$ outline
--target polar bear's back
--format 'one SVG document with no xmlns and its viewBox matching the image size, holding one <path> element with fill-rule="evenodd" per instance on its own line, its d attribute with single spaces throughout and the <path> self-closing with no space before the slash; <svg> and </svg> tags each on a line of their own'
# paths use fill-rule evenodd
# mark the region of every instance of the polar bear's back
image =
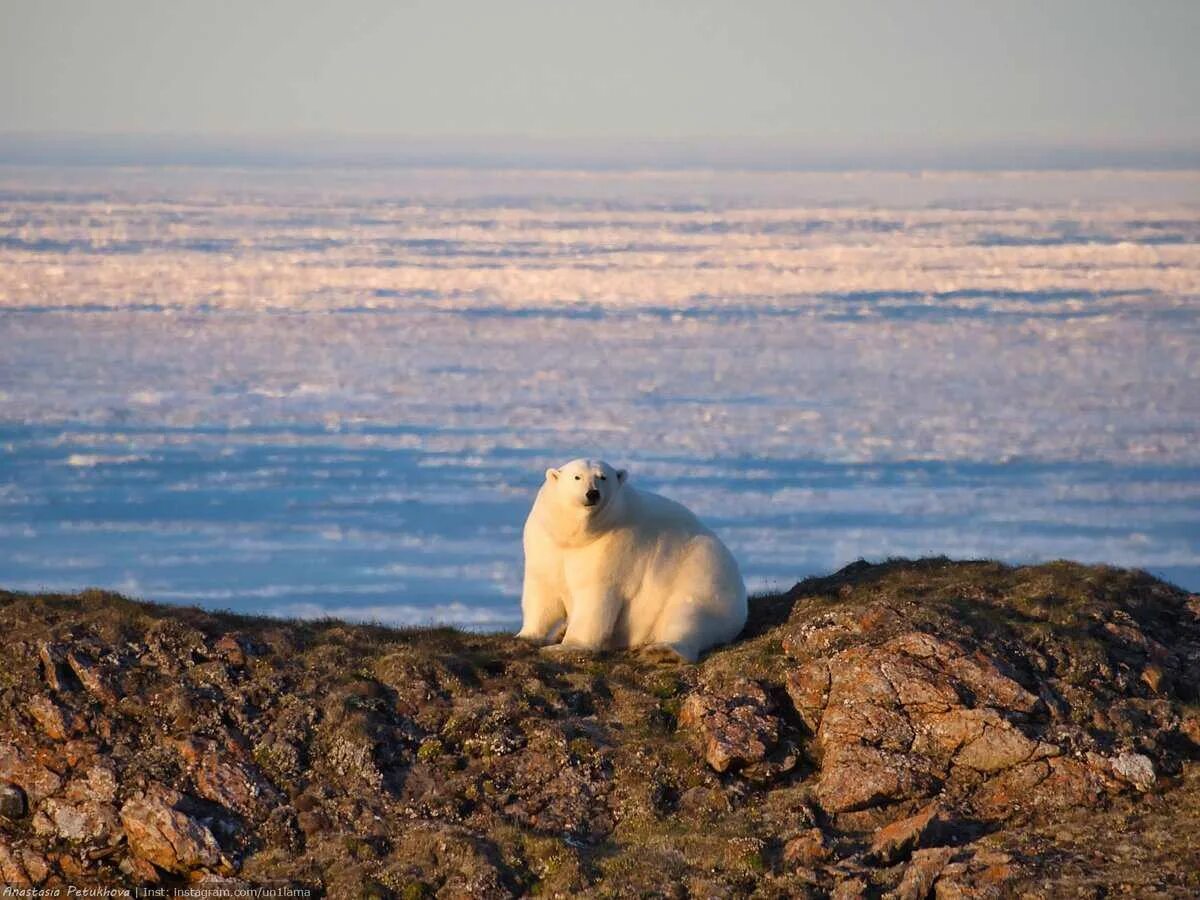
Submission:
<svg viewBox="0 0 1200 900">
<path fill-rule="evenodd" d="M 637 489 L 628 485 L 624 490 L 628 492 L 625 510 L 629 520 L 650 530 L 661 532 L 675 532 L 682 536 L 706 534 L 713 534 L 688 508 L 677 502 L 656 493 Z"/>
<path fill-rule="evenodd" d="M 650 491 L 631 492 L 628 520 L 634 544 L 641 550 L 633 555 L 637 560 L 626 570 L 630 577 L 625 586 L 628 601 L 628 632 L 632 643 L 664 639 L 659 630 L 684 616 L 695 620 L 693 626 L 712 633 L 706 635 L 705 645 L 730 640 L 741 630 L 746 614 L 746 591 L 735 559 L 720 539 L 683 505 Z"/>
</svg>

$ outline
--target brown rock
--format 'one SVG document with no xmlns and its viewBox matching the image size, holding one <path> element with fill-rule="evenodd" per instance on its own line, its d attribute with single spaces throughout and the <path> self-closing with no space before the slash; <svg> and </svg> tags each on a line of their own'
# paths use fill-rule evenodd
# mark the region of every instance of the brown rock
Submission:
<svg viewBox="0 0 1200 900">
<path fill-rule="evenodd" d="M 792 866 L 812 867 L 829 859 L 832 853 L 825 840 L 823 832 L 818 828 L 812 828 L 802 833 L 788 842 L 783 849 L 783 858 L 786 863 Z"/>
<path fill-rule="evenodd" d="M 271 808 L 281 802 L 281 795 L 252 765 L 224 757 L 216 742 L 192 737 L 171 742 L 193 775 L 197 791 L 201 796 L 243 815 L 252 816 L 265 816 Z"/>
<path fill-rule="evenodd" d="M 894 822 L 877 830 L 867 854 L 867 858 L 882 865 L 889 866 L 901 860 L 916 848 L 926 845 L 931 841 L 944 823 L 940 815 L 940 809 L 937 803 L 930 803 L 912 816 Z"/>
<path fill-rule="evenodd" d="M 1181 716 L 1180 730 L 1191 742 L 1195 746 L 1200 748 L 1200 714 L 1191 713 Z"/>
<path fill-rule="evenodd" d="M 934 893 L 937 900 L 1002 900 L 1011 895 L 1004 887 L 1019 874 L 1011 856 L 1005 852 L 992 850 L 977 850 L 972 854 L 961 859 L 961 854 L 956 854 L 956 860 L 944 866 L 934 885 Z"/>
<path fill-rule="evenodd" d="M 878 646 L 856 646 L 839 651 L 827 660 L 812 660 L 787 675 L 786 687 L 797 713 L 817 737 L 812 748 L 820 764 L 816 792 L 828 812 L 846 812 L 885 802 L 923 796 L 936 784 L 961 775 L 969 779 L 1061 754 L 1058 746 L 1029 737 L 1016 723 L 1042 710 L 1041 700 L 1000 669 L 999 663 L 956 643 L 921 632 L 906 632 Z"/>
<path fill-rule="evenodd" d="M 187 873 L 195 869 L 221 865 L 223 860 L 219 846 L 211 831 L 201 823 L 175 808 L 170 801 L 174 798 L 170 792 L 153 792 L 128 800 L 120 810 L 120 819 L 125 831 L 131 851 L 137 856 L 167 871 Z"/>
<path fill-rule="evenodd" d="M 0 743 L 0 780 L 22 788 L 30 804 L 35 804 L 58 791 L 63 786 L 61 777 L 39 762 L 23 756 L 15 745 Z"/>
<path fill-rule="evenodd" d="M 115 705 L 119 699 L 118 695 L 109 684 L 97 665 L 80 651 L 72 649 L 67 652 L 66 657 L 67 662 L 87 691 L 104 705 Z"/>
<path fill-rule="evenodd" d="M 895 900 L 923 900 L 930 895 L 939 876 L 955 852 L 952 848 L 933 848 L 915 852 L 897 888 L 887 895 Z"/>
<path fill-rule="evenodd" d="M 129 856 L 122 860 L 119 867 L 121 871 L 135 883 L 141 885 L 151 885 L 158 884 L 161 879 L 160 873 L 150 862 L 135 856 Z"/>
<path fill-rule="evenodd" d="M 1152 761 L 1145 755 L 1127 752 L 1118 755 L 1111 760 L 1111 768 L 1116 775 L 1134 786 L 1137 790 L 1145 792 L 1152 788 L 1157 780 Z"/>
<path fill-rule="evenodd" d="M 885 644 L 886 649 L 903 653 L 930 666 L 936 671 L 941 670 L 966 687 L 974 697 L 976 705 L 988 705 L 1030 714 L 1038 708 L 1039 699 L 999 669 L 995 661 L 978 651 L 972 652 L 955 643 L 920 632 L 910 632 Z"/>
<path fill-rule="evenodd" d="M 195 784 L 200 795 L 244 815 L 265 815 L 271 806 L 279 802 L 281 798 L 277 790 L 248 766 L 240 763 L 222 760 L 216 753 L 209 753 L 204 757 L 195 773 Z"/>
<path fill-rule="evenodd" d="M 739 678 L 721 687 L 700 689 L 687 696 L 679 716 L 679 727 L 696 731 L 700 737 L 707 763 L 716 771 L 725 772 L 731 767 L 744 766 L 763 760 L 778 740 L 779 722 L 771 712 L 772 704 L 760 685 L 748 679 Z"/>
<path fill-rule="evenodd" d="M 70 881 L 77 883 L 83 879 L 86 873 L 84 863 L 70 851 L 64 851 L 51 855 L 51 859 L 64 876 Z"/>
<path fill-rule="evenodd" d="M 832 649 L 862 634 L 866 630 L 876 624 L 872 617 L 860 622 L 854 610 L 835 610 L 814 621 L 806 622 L 787 632 L 781 645 L 784 652 L 793 656 L 800 657 L 826 653 Z"/>
<path fill-rule="evenodd" d="M 1141 680 L 1153 692 L 1158 693 L 1163 690 L 1166 677 L 1164 670 L 1158 665 L 1151 664 L 1145 667 L 1141 674 Z"/>
<path fill-rule="evenodd" d="M 786 689 L 798 715 L 811 732 L 815 732 L 819 726 L 828 695 L 830 684 L 829 666 L 824 660 L 818 659 L 805 664 L 789 673 L 786 679 Z"/>
<path fill-rule="evenodd" d="M 40 885 L 48 879 L 51 873 L 48 861 L 42 854 L 27 848 L 16 851 L 21 864 L 31 882 L 35 885 Z"/>
<path fill-rule="evenodd" d="M 49 687 L 54 691 L 60 693 L 66 689 L 64 674 L 65 658 L 60 647 L 48 641 L 41 641 L 38 646 L 38 651 L 42 664 L 43 675 Z"/>
<path fill-rule="evenodd" d="M 1057 755 L 1059 748 L 1029 739 L 992 709 L 960 709 L 927 719 L 925 732 L 933 741 L 930 751 L 953 756 L 953 763 L 984 773 L 997 772 L 1039 758 Z"/>
<path fill-rule="evenodd" d="M 17 887 L 27 887 L 32 886 L 33 882 L 21 861 L 17 853 L 6 841 L 4 837 L 0 834 L 0 884 Z"/>
<path fill-rule="evenodd" d="M 907 754 L 890 752 L 862 744 L 838 744 L 825 749 L 820 774 L 815 790 L 816 799 L 827 812 L 838 813 L 861 809 L 889 800 L 927 796 L 934 782 L 925 759 Z"/>
<path fill-rule="evenodd" d="M 41 854 L 27 848 L 20 848 L 9 844 L 4 836 L 0 834 L 0 886 L 25 887 L 40 885 L 50 876 L 50 870 L 47 861 Z"/>
<path fill-rule="evenodd" d="M 90 767 L 83 778 L 78 778 L 70 782 L 67 787 L 65 793 L 68 799 L 75 801 L 93 801 L 107 803 L 111 802 L 115 799 L 117 791 L 117 783 L 116 774 L 112 767 L 106 764 L 97 764 Z"/>
<path fill-rule="evenodd" d="M 690 817 L 694 817 L 701 821 L 711 821 L 729 812 L 731 808 L 731 802 L 726 793 L 718 787 L 696 786 L 685 791 L 679 796 L 678 807 L 680 812 Z"/>
<path fill-rule="evenodd" d="M 42 834 L 52 834 L 72 842 L 104 841 L 117 832 L 118 828 L 115 810 L 110 804 L 89 800 L 76 803 L 52 798 L 44 801 L 33 821 L 33 829 Z"/>
<path fill-rule="evenodd" d="M 74 734 L 82 733 L 86 728 L 79 716 L 72 712 L 63 709 L 49 697 L 43 694 L 34 696 L 26 705 L 26 709 L 48 737 L 54 740 L 64 741 Z"/>
<path fill-rule="evenodd" d="M 214 652 L 230 666 L 236 668 L 244 668 L 247 663 L 247 656 L 236 634 L 228 633 L 221 636 L 214 644 Z"/>
</svg>

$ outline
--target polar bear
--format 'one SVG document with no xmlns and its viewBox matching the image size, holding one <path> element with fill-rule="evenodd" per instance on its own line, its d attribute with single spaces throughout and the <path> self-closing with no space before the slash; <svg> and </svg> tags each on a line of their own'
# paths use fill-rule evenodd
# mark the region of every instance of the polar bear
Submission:
<svg viewBox="0 0 1200 900">
<path fill-rule="evenodd" d="M 561 467 L 548 469 L 524 528 L 525 567 L 522 600 L 523 627 L 517 635 L 554 651 L 585 651 L 640 647 L 647 658 L 695 662 L 702 650 L 735 639 L 747 620 L 747 593 L 735 559 L 725 545 L 686 508 L 670 499 L 630 486 L 627 473 L 598 460 L 576 459 Z"/>
</svg>

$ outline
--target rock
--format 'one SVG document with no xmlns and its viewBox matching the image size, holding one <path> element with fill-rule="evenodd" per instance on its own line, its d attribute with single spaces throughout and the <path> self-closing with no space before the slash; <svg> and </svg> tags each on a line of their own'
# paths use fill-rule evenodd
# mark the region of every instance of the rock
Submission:
<svg viewBox="0 0 1200 900">
<path fill-rule="evenodd" d="M 1157 665 L 1151 664 L 1145 667 L 1141 674 L 1141 680 L 1152 692 L 1159 693 L 1166 689 L 1166 678 L 1163 668 Z"/>
<path fill-rule="evenodd" d="M 213 752 L 205 755 L 195 773 L 196 790 L 204 797 L 243 815 L 264 817 L 272 806 L 280 802 L 281 798 L 279 792 L 248 765 L 223 760 Z"/>
<path fill-rule="evenodd" d="M 929 795 L 935 782 L 926 759 L 903 753 L 884 751 L 866 744 L 850 743 L 829 745 L 822 756 L 820 773 L 815 790 L 816 799 L 827 812 L 836 813 L 859 810 L 890 800 Z"/>
<path fill-rule="evenodd" d="M 51 875 L 51 870 L 48 862 L 43 855 L 33 850 L 26 848 L 19 850 L 16 854 L 30 881 L 35 885 L 39 885 L 45 882 Z"/>
<path fill-rule="evenodd" d="M 15 785 L 6 783 L 0 783 L 0 817 L 6 818 L 13 821 L 24 817 L 28 811 L 28 805 L 25 793 L 21 788 Z"/>
<path fill-rule="evenodd" d="M 975 808 L 984 818 L 1001 820 L 1037 809 L 1046 810 L 1061 809 L 1084 804 L 1094 804 L 1105 791 L 1105 776 L 1082 760 L 1064 757 L 1040 760 L 1007 770 L 985 784 L 975 797 Z"/>
<path fill-rule="evenodd" d="M 678 807 L 681 814 L 695 819 L 702 822 L 714 820 L 727 813 L 731 810 L 731 804 L 729 798 L 724 791 L 717 787 L 696 786 L 685 791 L 679 796 Z"/>
<path fill-rule="evenodd" d="M 804 832 L 787 842 L 783 849 L 783 858 L 785 863 L 792 866 L 812 867 L 826 861 L 832 856 L 832 852 L 826 843 L 823 832 L 818 828 L 813 828 Z"/>
<path fill-rule="evenodd" d="M 1004 887 L 1018 875 L 1018 870 L 1009 854 L 993 850 L 969 850 L 961 854 L 956 854 L 954 860 L 943 867 L 934 884 L 934 894 L 937 900 L 1003 900 L 1013 894 Z"/>
<path fill-rule="evenodd" d="M 1111 760 L 1111 766 L 1114 773 L 1121 778 L 1133 785 L 1137 790 L 1145 792 L 1153 788 L 1156 781 L 1156 776 L 1152 761 L 1143 754 L 1126 752 L 1118 755 Z"/>
<path fill-rule="evenodd" d="M 786 689 L 797 713 L 810 732 L 815 732 L 819 726 L 827 701 L 830 684 L 830 673 L 828 663 L 823 659 L 811 661 L 792 671 L 786 677 Z"/>
<path fill-rule="evenodd" d="M 237 635 L 232 633 L 225 633 L 213 645 L 214 652 L 229 665 L 235 668 L 244 668 L 247 663 L 247 656 Z"/>
<path fill-rule="evenodd" d="M 77 803 L 52 798 L 44 801 L 32 823 L 34 830 L 42 834 L 54 834 L 70 842 L 88 842 L 105 841 L 118 832 L 115 809 L 109 804 L 87 799 Z"/>
<path fill-rule="evenodd" d="M 763 760 L 778 741 L 780 723 L 772 713 L 772 704 L 760 685 L 750 679 L 738 678 L 723 686 L 699 690 L 689 695 L 683 703 L 679 716 L 679 728 L 695 731 L 699 736 L 707 763 L 718 772 L 749 765 Z"/>
<path fill-rule="evenodd" d="M 931 742 L 929 752 L 952 758 L 952 765 L 963 766 L 984 773 L 998 772 L 1035 759 L 1058 755 L 1058 747 L 1029 739 L 992 709 L 959 709 L 943 714 L 926 717 L 923 721 L 924 733 Z"/>
<path fill-rule="evenodd" d="M 116 693 L 98 667 L 87 655 L 80 651 L 72 649 L 67 652 L 66 659 L 68 664 L 86 690 L 102 703 L 106 705 L 116 705 L 119 699 Z"/>
<path fill-rule="evenodd" d="M 0 834 L 0 885 L 7 888 L 36 886 L 42 883 L 49 874 L 49 870 L 41 856 L 31 851 L 22 850 L 10 845 L 2 834 Z"/>
<path fill-rule="evenodd" d="M 884 866 L 889 866 L 901 860 L 917 847 L 928 846 L 930 842 L 936 838 L 945 825 L 939 805 L 931 802 L 912 816 L 894 822 L 877 830 L 867 854 L 868 859 Z"/>
<path fill-rule="evenodd" d="M 224 863 L 220 848 L 211 831 L 195 819 L 173 807 L 170 794 L 150 793 L 128 800 L 120 809 L 120 819 L 125 831 L 131 851 L 138 857 L 164 870 L 184 874 L 196 869 L 216 867 Z"/>
<path fill-rule="evenodd" d="M 226 758 L 215 742 L 196 738 L 191 738 L 171 742 L 192 773 L 197 792 L 203 797 L 243 815 L 265 818 L 271 808 L 281 802 L 281 794 L 250 764 Z"/>
<path fill-rule="evenodd" d="M 66 740 L 72 735 L 82 733 L 85 729 L 84 723 L 75 713 L 64 710 L 50 698 L 42 693 L 34 696 L 26 705 L 26 709 L 48 737 L 60 741 Z"/>
<path fill-rule="evenodd" d="M 0 743 L 0 781 L 14 785 L 22 789 L 31 805 L 57 792 L 62 786 L 62 778 L 45 766 L 25 756 L 12 744 Z"/>
<path fill-rule="evenodd" d="M 152 864 L 146 860 L 135 856 L 127 856 L 121 862 L 118 869 L 137 885 L 157 885 L 161 880 L 159 870 Z"/>
<path fill-rule="evenodd" d="M 75 779 L 68 784 L 65 793 L 68 799 L 79 802 L 91 801 L 107 803 L 112 802 L 116 797 L 118 786 L 116 772 L 109 764 L 101 763 L 89 767 L 82 779 Z"/>
<path fill-rule="evenodd" d="M 954 852 L 953 848 L 935 848 L 915 851 L 896 889 L 887 895 L 895 900 L 923 900 L 930 895 L 939 876 L 950 860 Z"/>
<path fill-rule="evenodd" d="M 1008 717 L 1027 717 L 1039 708 L 1040 700 L 1006 674 L 992 661 L 972 654 L 960 644 L 919 632 L 906 632 L 878 646 L 856 646 L 839 651 L 827 660 L 810 661 L 787 676 L 786 686 L 799 718 L 814 732 L 821 769 L 816 794 L 829 812 L 845 812 L 879 803 L 923 796 L 960 769 L 990 774 L 1060 753 L 1058 746 L 1027 737 Z"/>
<path fill-rule="evenodd" d="M 1193 896 L 1200 792 L 1199 622 L 1179 591 L 1144 574 L 1061 563 L 1022 568 L 931 560 L 859 566 L 753 603 L 747 635 L 686 669 L 654 670 L 629 653 L 553 661 L 505 636 L 318 622 L 290 623 L 150 605 L 96 592 L 78 599 L 0 592 L 0 632 L 9 636 L 0 670 L 0 877 L 32 884 L 226 886 L 234 868 L 252 884 L 313 877 L 327 896 L 584 896 L 613 889 L 632 896 L 880 896 L 886 889 L 949 898 L 1062 895 Z M 105 690 L 129 696 L 106 706 Z"/>
<path fill-rule="evenodd" d="M 33 885 L 31 880 L 20 860 L 1 834 L 0 836 L 0 884 L 16 887 L 27 887 Z"/>
<path fill-rule="evenodd" d="M 1180 726 L 1180 731 L 1191 743 L 1195 748 L 1200 749 L 1200 714 L 1191 713 L 1182 715 Z"/>
<path fill-rule="evenodd" d="M 67 689 L 64 672 L 65 658 L 62 649 L 55 644 L 48 641 L 41 641 L 38 646 L 38 652 L 42 665 L 43 676 L 47 684 L 54 692 L 61 693 Z"/>
</svg>

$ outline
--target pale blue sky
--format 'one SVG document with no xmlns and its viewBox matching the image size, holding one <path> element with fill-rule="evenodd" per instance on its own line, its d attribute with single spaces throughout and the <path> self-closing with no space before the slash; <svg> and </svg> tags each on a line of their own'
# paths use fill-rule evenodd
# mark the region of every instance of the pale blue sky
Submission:
<svg viewBox="0 0 1200 900">
<path fill-rule="evenodd" d="M 15 133 L 404 136 L 430 139 L 509 136 L 561 139 L 737 139 L 769 137 L 813 146 L 876 149 L 972 144 L 1194 145 L 1200 135 L 1200 2 L 1083 0 L 996 2 L 711 2 L 707 0 L 419 2 L 377 0 L 234 2 L 179 0 L 0 0 L 0 132 Z"/>
</svg>

